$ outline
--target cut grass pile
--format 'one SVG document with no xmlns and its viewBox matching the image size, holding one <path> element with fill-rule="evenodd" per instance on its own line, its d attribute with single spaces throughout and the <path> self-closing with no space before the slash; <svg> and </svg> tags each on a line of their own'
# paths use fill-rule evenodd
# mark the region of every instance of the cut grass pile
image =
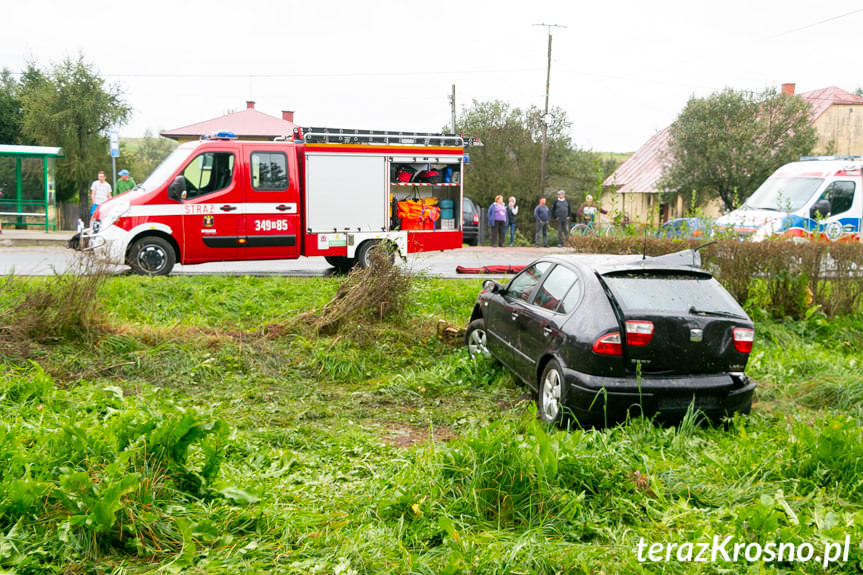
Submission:
<svg viewBox="0 0 863 575">
<path fill-rule="evenodd" d="M 437 320 L 465 325 L 481 280 L 413 280 L 404 312 L 390 321 L 324 336 L 292 321 L 301 314 L 326 307 L 339 290 L 339 279 L 118 277 L 106 279 L 90 303 L 98 312 L 101 328 L 33 343 L 24 357 L 7 352 L 0 374 L 0 567 L 15 573 L 597 573 L 850 572 L 861 569 L 863 472 L 861 320 L 854 319 L 760 322 L 750 372 L 760 385 L 753 413 L 718 428 L 698 427 L 691 418 L 675 428 L 660 428 L 640 419 L 608 430 L 557 430 L 537 423 L 528 392 L 493 362 L 470 360 L 463 349 L 437 337 Z M 711 543 L 715 536 L 737 543 L 813 545 L 817 551 L 850 537 L 849 560 L 824 567 L 814 561 L 707 561 L 638 561 L 637 543 Z M 0 310 L 11 309 L 42 280 L 9 279 L 0 298 Z"/>
</svg>

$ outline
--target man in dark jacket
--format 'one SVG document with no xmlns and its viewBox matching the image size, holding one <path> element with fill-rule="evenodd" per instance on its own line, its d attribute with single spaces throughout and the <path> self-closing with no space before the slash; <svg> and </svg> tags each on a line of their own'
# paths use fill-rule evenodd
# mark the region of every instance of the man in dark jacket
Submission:
<svg viewBox="0 0 863 575">
<path fill-rule="evenodd" d="M 541 197 L 534 211 L 534 215 L 536 222 L 535 247 L 541 247 L 539 246 L 548 247 L 547 234 L 548 226 L 550 219 L 550 212 L 545 198 Z M 540 237 L 542 237 L 542 245 L 540 242 Z"/>
<path fill-rule="evenodd" d="M 565 197 L 565 191 L 560 189 L 557 193 L 557 198 L 551 209 L 551 217 L 556 221 L 558 232 L 558 247 L 562 247 L 565 240 L 568 244 L 569 226 L 569 221 L 571 214 L 571 209 L 569 201 Z"/>
</svg>

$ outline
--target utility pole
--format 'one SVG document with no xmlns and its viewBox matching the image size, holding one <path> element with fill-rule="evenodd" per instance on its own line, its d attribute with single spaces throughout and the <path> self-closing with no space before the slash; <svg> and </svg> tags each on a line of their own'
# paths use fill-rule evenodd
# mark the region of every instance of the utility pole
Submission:
<svg viewBox="0 0 863 575">
<path fill-rule="evenodd" d="M 451 105 L 452 123 L 452 133 L 457 135 L 456 126 L 456 88 L 454 84 L 452 86 L 452 90 L 450 98 Z"/>
<path fill-rule="evenodd" d="M 565 28 L 565 26 L 554 24 L 534 24 L 534 26 L 543 26 L 548 28 L 548 44 L 547 71 L 544 113 L 542 119 L 542 142 L 541 153 L 540 196 L 545 195 L 545 177 L 546 171 L 545 166 L 546 162 L 547 132 L 549 120 L 549 111 L 550 73 L 551 65 L 552 39 L 551 28 L 556 27 Z"/>
</svg>

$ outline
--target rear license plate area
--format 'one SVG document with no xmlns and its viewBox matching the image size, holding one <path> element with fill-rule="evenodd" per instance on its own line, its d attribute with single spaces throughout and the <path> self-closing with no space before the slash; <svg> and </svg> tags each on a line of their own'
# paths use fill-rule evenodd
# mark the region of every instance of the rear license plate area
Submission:
<svg viewBox="0 0 863 575">
<path fill-rule="evenodd" d="M 711 410 L 721 407 L 721 401 L 720 397 L 714 394 L 697 394 L 693 395 L 681 395 L 659 396 L 657 400 L 659 411 L 685 411 L 691 404 L 695 410 Z"/>
</svg>

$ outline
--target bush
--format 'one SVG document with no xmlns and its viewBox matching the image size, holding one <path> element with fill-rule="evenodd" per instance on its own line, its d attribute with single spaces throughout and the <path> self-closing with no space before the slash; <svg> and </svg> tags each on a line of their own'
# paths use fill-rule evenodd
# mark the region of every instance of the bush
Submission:
<svg viewBox="0 0 863 575">
<path fill-rule="evenodd" d="M 89 340 L 104 329 L 99 310 L 99 294 L 108 276 L 102 267 L 88 259 L 82 259 L 67 273 L 55 276 L 46 280 L 36 280 L 26 283 L 15 282 L 15 276 L 8 276 L 3 286 L 4 299 L 0 307 L 0 352 L 13 357 L 23 358 L 28 356 L 33 344 L 53 344 L 78 340 Z"/>
<path fill-rule="evenodd" d="M 338 333 L 344 330 L 356 335 L 358 329 L 370 323 L 378 323 L 386 321 L 396 321 L 402 316 L 408 299 L 411 282 L 411 275 L 394 264 L 389 248 L 378 244 L 370 253 L 370 266 L 365 269 L 355 267 L 342 282 L 334 298 L 320 309 L 303 314 L 298 319 L 324 334 Z"/>
</svg>

